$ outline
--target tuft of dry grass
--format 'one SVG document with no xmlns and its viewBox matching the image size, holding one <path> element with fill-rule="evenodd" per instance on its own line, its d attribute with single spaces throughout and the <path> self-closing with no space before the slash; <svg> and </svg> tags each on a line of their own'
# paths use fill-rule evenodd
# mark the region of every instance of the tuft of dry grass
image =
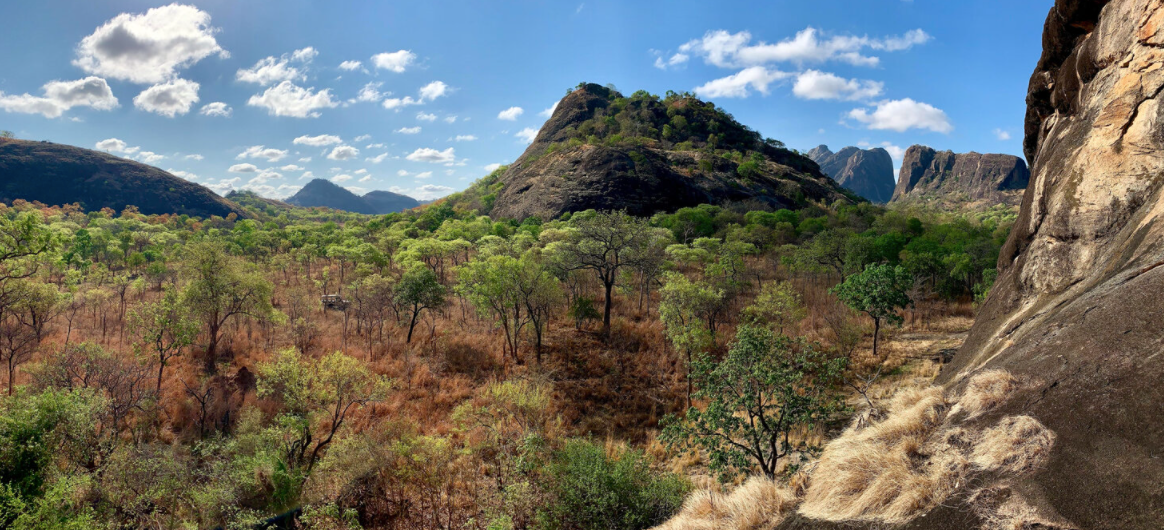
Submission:
<svg viewBox="0 0 1164 530">
<path fill-rule="evenodd" d="M 710 489 L 702 490 L 691 495 L 684 504 L 679 514 L 654 530 L 757 530 L 776 526 L 796 505 L 796 496 L 791 490 L 775 481 L 762 477 L 753 477 L 727 494 Z"/>
<path fill-rule="evenodd" d="M 971 460 L 980 469 L 1018 475 L 1041 467 L 1047 460 L 1056 438 L 1055 434 L 1033 417 L 1023 415 L 1003 418 L 997 425 L 986 430 L 974 447 Z"/>
<path fill-rule="evenodd" d="M 951 410 L 951 414 L 966 412 L 966 419 L 971 419 L 993 410 L 1003 403 L 1016 391 L 1023 386 L 1022 382 L 1008 372 L 1001 370 L 989 370 L 978 373 L 970 378 L 957 405 Z"/>
</svg>

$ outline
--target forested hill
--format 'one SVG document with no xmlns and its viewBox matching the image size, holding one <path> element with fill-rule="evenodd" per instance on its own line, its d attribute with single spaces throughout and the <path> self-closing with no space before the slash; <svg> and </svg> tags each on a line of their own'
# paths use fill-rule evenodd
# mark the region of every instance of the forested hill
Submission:
<svg viewBox="0 0 1164 530">
<path fill-rule="evenodd" d="M 740 205 L 743 209 L 798 208 L 813 203 L 854 203 L 863 200 L 822 173 L 814 162 L 737 122 L 730 114 L 689 94 L 668 93 L 663 99 L 641 90 L 627 97 L 612 89 L 584 82 L 564 96 L 527 150 L 512 165 L 502 168 L 447 200 L 458 210 L 476 210 L 497 217 L 520 219 L 528 217 L 553 218 L 565 213 L 590 209 L 624 210 L 636 215 L 648 215 L 701 204 Z"/>
<path fill-rule="evenodd" d="M 0 202 L 9 203 L 19 199 L 53 205 L 79 203 L 87 212 L 108 208 L 121 212 L 126 206 L 135 206 L 144 214 L 182 214 L 206 218 L 217 216 L 225 217 L 232 213 L 245 217 L 245 212 L 235 204 L 201 185 L 191 182 L 149 165 L 97 151 L 57 143 L 0 138 Z"/>
</svg>

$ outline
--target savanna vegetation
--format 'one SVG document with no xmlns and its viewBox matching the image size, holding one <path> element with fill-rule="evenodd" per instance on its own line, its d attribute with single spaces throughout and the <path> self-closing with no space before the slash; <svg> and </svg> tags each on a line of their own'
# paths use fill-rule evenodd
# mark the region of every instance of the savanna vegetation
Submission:
<svg viewBox="0 0 1164 530">
<path fill-rule="evenodd" d="M 251 196 L 237 196 L 251 218 L 197 218 L 17 202 L 0 208 L 0 353 L 4 396 L 0 398 L 0 528 L 252 528 L 270 521 L 303 528 L 514 529 L 639 529 L 655 526 L 677 512 L 700 475 L 738 484 L 750 475 L 784 478 L 806 463 L 862 407 L 876 406 L 866 390 L 887 369 L 883 335 L 899 324 L 923 329 L 947 314 L 967 315 L 993 282 L 993 266 L 1012 219 L 995 215 L 969 218 L 857 205 L 814 205 L 795 211 L 736 211 L 707 205 L 643 219 L 616 212 L 580 212 L 550 221 L 494 219 L 446 202 L 403 213 L 369 216 L 283 206 Z"/>
</svg>

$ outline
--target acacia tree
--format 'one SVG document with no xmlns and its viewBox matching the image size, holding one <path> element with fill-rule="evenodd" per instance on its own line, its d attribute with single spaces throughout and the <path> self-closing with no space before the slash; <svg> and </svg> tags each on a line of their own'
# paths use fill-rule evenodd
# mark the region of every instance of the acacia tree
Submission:
<svg viewBox="0 0 1164 530">
<path fill-rule="evenodd" d="M 542 358 L 543 337 L 554 309 L 559 305 L 562 298 L 562 292 L 558 281 L 542 264 L 536 254 L 531 251 L 522 256 L 518 263 L 519 267 L 514 287 L 526 310 L 534 335 L 536 360 L 540 365 Z"/>
<path fill-rule="evenodd" d="M 903 318 L 897 313 L 897 309 L 904 308 L 912 303 L 908 293 L 913 288 L 913 278 L 904 267 L 885 264 L 867 266 L 863 271 L 852 275 L 830 290 L 841 302 L 853 310 L 866 313 L 874 322 L 873 347 L 872 356 L 878 367 L 871 373 L 857 378 L 861 385 L 849 380 L 848 384 L 861 394 L 871 408 L 873 404 L 867 393 L 874 381 L 880 376 L 884 363 L 878 354 L 879 334 L 883 321 L 897 326 L 903 322 Z"/>
<path fill-rule="evenodd" d="M 186 273 L 190 280 L 182 296 L 183 303 L 202 319 L 208 341 L 205 363 L 206 373 L 216 373 L 217 349 L 222 327 L 231 317 L 244 316 L 255 318 L 267 318 L 272 314 L 271 297 L 272 285 L 259 274 L 248 269 L 239 259 L 229 255 L 222 244 L 214 242 L 200 242 L 187 246 Z"/>
<path fill-rule="evenodd" d="M 408 314 L 409 326 L 406 343 L 410 343 L 418 318 L 423 311 L 437 309 L 444 305 L 446 289 L 439 281 L 435 272 L 431 269 L 421 265 L 416 265 L 404 272 L 395 288 L 395 300 Z"/>
<path fill-rule="evenodd" d="M 668 415 L 661 437 L 668 446 L 689 450 L 700 450 L 709 456 L 709 468 L 719 472 L 721 481 L 757 466 L 768 478 L 774 478 L 781 459 L 795 452 L 803 455 L 818 449 L 805 441 L 793 443 L 790 438 L 792 433 L 813 430 L 834 414 L 844 409 L 843 397 L 835 390 L 847 361 L 843 358 L 831 358 L 811 344 L 775 334 L 768 330 L 744 325 L 739 328 L 736 339 L 725 358 L 718 363 L 705 354 L 698 357 L 691 374 L 698 388 L 695 397 L 706 403 L 702 408 L 690 407 L 684 420 Z"/>
<path fill-rule="evenodd" d="M 664 325 L 666 334 L 675 349 L 685 353 L 687 372 L 687 407 L 691 406 L 693 387 L 691 373 L 694 355 L 701 353 L 714 343 L 714 330 L 710 323 L 711 315 L 717 310 L 723 297 L 722 291 L 701 282 L 693 282 L 680 273 L 668 273 L 664 285 L 660 290 L 661 298 L 659 309 L 660 317 Z"/>
<path fill-rule="evenodd" d="M 623 211 L 604 212 L 580 212 L 571 219 L 574 229 L 572 236 L 565 244 L 555 247 L 560 266 L 567 270 L 592 270 L 602 283 L 604 290 L 603 335 L 609 337 L 611 327 L 612 291 L 623 267 L 634 268 L 644 254 L 643 249 L 650 244 L 652 231 L 646 220 L 635 217 Z"/>
<path fill-rule="evenodd" d="M 503 353 L 511 353 L 517 365 L 523 363 L 517 352 L 521 330 L 528 323 L 529 317 L 519 292 L 515 287 L 515 279 L 519 276 L 521 267 L 517 259 L 507 255 L 494 255 L 483 259 L 474 259 L 463 265 L 458 270 L 459 282 L 457 286 L 457 292 L 468 299 L 482 316 L 491 317 L 501 325 L 504 334 Z"/>
<path fill-rule="evenodd" d="M 317 360 L 304 356 L 292 347 L 277 353 L 274 360 L 258 365 L 257 393 L 260 397 L 276 399 L 283 407 L 279 422 L 287 429 L 286 460 L 287 465 L 303 471 L 303 480 L 342 427 L 352 409 L 383 399 L 390 387 L 390 381 L 372 372 L 356 359 L 340 352 L 335 352 Z M 317 433 L 316 428 L 321 419 L 326 427 L 322 433 Z"/>
<path fill-rule="evenodd" d="M 181 304 L 176 290 L 167 288 L 160 300 L 143 304 L 130 313 L 130 327 L 135 338 L 135 347 L 139 352 L 151 356 L 157 363 L 156 393 L 160 396 L 165 367 L 171 359 L 181 354 L 184 349 L 193 343 L 199 331 L 199 324 L 190 317 L 184 305 Z"/>
</svg>

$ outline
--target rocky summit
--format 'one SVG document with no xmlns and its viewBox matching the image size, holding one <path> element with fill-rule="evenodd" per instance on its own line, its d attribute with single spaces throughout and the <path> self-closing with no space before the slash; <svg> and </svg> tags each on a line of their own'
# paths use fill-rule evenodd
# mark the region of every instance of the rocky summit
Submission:
<svg viewBox="0 0 1164 530">
<path fill-rule="evenodd" d="M 833 154 L 827 146 L 822 144 L 808 151 L 807 156 L 818 164 L 821 170 L 847 189 L 874 203 L 887 203 L 892 199 L 895 185 L 892 160 L 888 152 L 882 148 L 862 149 L 852 146 L 846 147 Z"/>
<path fill-rule="evenodd" d="M 1030 173 L 1024 160 L 1016 156 L 1003 154 L 957 153 L 950 151 L 937 151 L 924 145 L 912 145 L 905 153 L 892 199 L 896 202 L 940 201 L 949 204 L 992 206 L 1000 203 L 1017 206 L 1030 178 Z"/>
<path fill-rule="evenodd" d="M 401 211 L 421 205 L 418 201 L 410 197 L 392 192 L 379 190 L 360 196 L 330 181 L 316 178 L 309 182 L 295 194 L 285 200 L 288 204 L 304 207 L 322 207 L 362 214 L 383 214 Z"/>
<path fill-rule="evenodd" d="M 648 215 L 701 204 L 746 205 L 756 208 L 795 208 L 812 203 L 857 202 L 861 199 L 821 172 L 811 160 L 788 149 L 776 140 L 767 140 L 710 103 L 686 94 L 669 93 L 665 99 L 641 91 L 629 96 L 596 84 L 582 84 L 563 98 L 526 151 L 513 164 L 475 184 L 465 192 L 448 199 L 456 207 L 477 209 L 496 217 L 552 219 L 564 213 L 591 209 L 624 210 L 636 215 Z"/>
</svg>

